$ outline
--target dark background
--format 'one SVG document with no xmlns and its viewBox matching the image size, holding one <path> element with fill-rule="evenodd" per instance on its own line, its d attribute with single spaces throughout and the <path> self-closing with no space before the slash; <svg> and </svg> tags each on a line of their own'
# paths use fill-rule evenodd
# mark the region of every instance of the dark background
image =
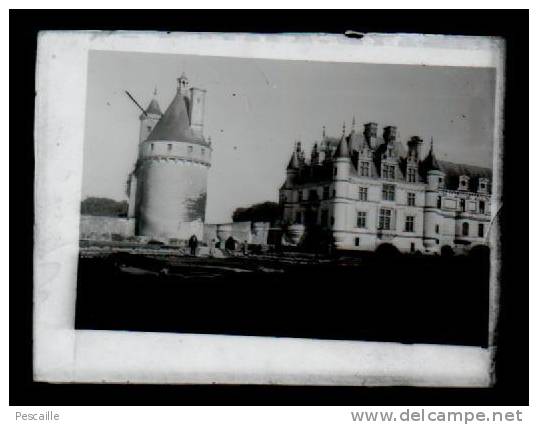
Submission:
<svg viewBox="0 0 538 425">
<path fill-rule="evenodd" d="M 105 257 L 80 258 L 78 266 L 75 329 L 120 330 L 262 336 L 460 345 L 488 347 L 489 289 L 489 252 L 478 254 L 473 251 L 466 256 L 394 255 L 378 253 L 339 253 L 321 263 L 302 264 L 281 262 L 262 256 L 217 259 L 181 257 L 167 261 L 166 256 L 147 256 L 119 253 Z M 165 267 L 169 270 L 167 275 L 157 275 Z M 293 253 L 282 253 L 289 260 Z M 127 272 L 129 267 L 137 272 Z"/>
<path fill-rule="evenodd" d="M 229 405 L 282 405 L 528 405 L 528 268 L 528 11 L 484 10 L 458 11 L 246 11 L 46 11 L 10 11 L 10 111 L 10 136 L 16 136 L 10 142 L 10 228 L 10 405 Z M 349 29 L 361 32 L 391 32 L 497 36 L 506 38 L 507 76 L 505 110 L 504 192 L 500 220 L 502 229 L 501 302 L 497 342 L 497 380 L 494 387 L 485 389 L 365 388 L 242 386 L 204 386 L 49 384 L 32 382 L 33 173 L 34 169 L 33 140 L 36 42 L 38 30 L 77 30 L 81 29 L 240 32 L 274 33 L 283 32 L 312 32 L 343 33 Z"/>
</svg>

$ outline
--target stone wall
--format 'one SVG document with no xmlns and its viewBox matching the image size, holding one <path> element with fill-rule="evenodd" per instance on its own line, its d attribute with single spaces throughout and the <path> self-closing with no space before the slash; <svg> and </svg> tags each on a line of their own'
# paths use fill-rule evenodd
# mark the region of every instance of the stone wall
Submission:
<svg viewBox="0 0 538 425">
<path fill-rule="evenodd" d="M 135 232 L 135 220 L 131 218 L 113 217 L 101 216 L 81 215 L 80 220 L 80 239 L 105 240 L 111 240 L 115 234 L 125 238 L 134 236 Z"/>
</svg>

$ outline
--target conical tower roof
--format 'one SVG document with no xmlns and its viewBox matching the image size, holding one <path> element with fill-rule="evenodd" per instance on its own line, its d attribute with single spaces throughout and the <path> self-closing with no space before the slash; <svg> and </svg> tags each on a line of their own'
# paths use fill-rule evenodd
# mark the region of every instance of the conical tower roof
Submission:
<svg viewBox="0 0 538 425">
<path fill-rule="evenodd" d="M 430 150 L 427 156 L 424 160 L 424 166 L 426 170 L 440 170 L 440 167 L 433 150 L 433 139 L 432 137 L 430 148 Z"/>
<path fill-rule="evenodd" d="M 195 133 L 190 126 L 189 105 L 189 99 L 179 91 L 178 92 L 162 117 L 154 127 L 147 140 L 162 140 L 188 142 L 200 144 L 207 144 L 201 135 Z"/>
<path fill-rule="evenodd" d="M 342 137 L 339 144 L 335 154 L 335 158 L 350 158 L 350 155 L 348 143 L 345 136 L 342 136 Z"/>
<path fill-rule="evenodd" d="M 295 150 L 292 154 L 292 155 L 288 164 L 287 169 L 295 169 L 299 168 L 299 161 L 297 157 L 297 153 Z"/>
<path fill-rule="evenodd" d="M 158 102 L 155 98 L 153 98 L 148 106 L 145 111 L 148 114 L 162 115 L 162 112 L 160 106 Z"/>
</svg>

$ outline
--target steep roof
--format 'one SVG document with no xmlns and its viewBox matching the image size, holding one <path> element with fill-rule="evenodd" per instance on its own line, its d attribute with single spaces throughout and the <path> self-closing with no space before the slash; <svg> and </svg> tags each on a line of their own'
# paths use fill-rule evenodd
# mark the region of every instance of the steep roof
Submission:
<svg viewBox="0 0 538 425">
<path fill-rule="evenodd" d="M 162 112 L 160 106 L 158 102 L 155 98 L 153 98 L 148 106 L 145 111 L 148 114 L 162 115 Z"/>
<path fill-rule="evenodd" d="M 335 155 L 335 158 L 350 158 L 350 154 L 349 149 L 348 142 L 346 137 L 342 136 Z"/>
<path fill-rule="evenodd" d="M 288 164 L 287 169 L 295 169 L 299 167 L 299 163 L 296 152 L 295 150 L 292 155 Z"/>
<path fill-rule="evenodd" d="M 436 157 L 433 151 L 433 147 L 431 147 L 429 152 L 422 162 L 422 166 L 425 173 L 429 170 L 440 170 L 440 167 L 439 162 Z"/>
<path fill-rule="evenodd" d="M 452 189 L 457 189 L 459 185 L 459 177 L 462 175 L 466 175 L 470 177 L 469 189 L 472 191 L 476 191 L 478 187 L 478 178 L 488 178 L 491 185 L 492 177 L 492 170 L 488 168 L 471 165 L 457 163 L 441 160 L 437 160 L 439 170 L 445 173 L 445 183 L 447 188 Z"/>
<path fill-rule="evenodd" d="M 147 140 L 151 140 L 155 141 L 159 140 L 178 141 L 182 141 L 200 144 L 207 144 L 201 135 L 195 133 L 190 126 L 189 105 L 189 99 L 178 91 L 178 92 L 162 117 L 154 127 Z"/>
</svg>

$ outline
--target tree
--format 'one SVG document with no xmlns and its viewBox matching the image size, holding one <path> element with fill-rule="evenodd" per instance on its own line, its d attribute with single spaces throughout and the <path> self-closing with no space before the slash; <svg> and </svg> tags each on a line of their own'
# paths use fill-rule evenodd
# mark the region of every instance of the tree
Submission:
<svg viewBox="0 0 538 425">
<path fill-rule="evenodd" d="M 247 221 L 258 222 L 269 222 L 273 224 L 277 221 L 281 219 L 281 207 L 277 203 L 268 201 L 267 202 L 259 203 L 246 208 L 237 208 L 232 215 L 232 220 L 235 222 Z"/>
<path fill-rule="evenodd" d="M 118 217 L 126 217 L 128 213 L 128 205 L 127 201 L 117 201 L 107 198 L 93 197 L 89 197 L 81 202 L 81 214 L 84 215 L 103 216 Z"/>
</svg>

